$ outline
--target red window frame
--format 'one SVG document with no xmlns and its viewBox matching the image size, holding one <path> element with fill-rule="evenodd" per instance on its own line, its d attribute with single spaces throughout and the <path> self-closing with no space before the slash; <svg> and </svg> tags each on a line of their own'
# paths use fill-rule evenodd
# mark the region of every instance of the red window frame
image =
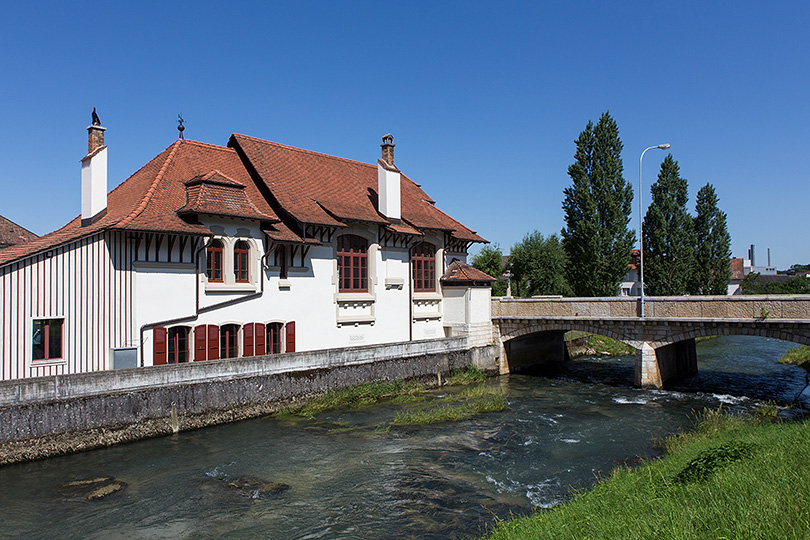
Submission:
<svg viewBox="0 0 810 540">
<path fill-rule="evenodd" d="M 235 281 L 238 283 L 249 283 L 249 252 L 250 254 L 249 244 L 243 240 L 236 241 L 234 248 L 234 267 Z"/>
<path fill-rule="evenodd" d="M 267 354 L 277 354 L 282 352 L 282 342 L 281 338 L 283 329 L 283 323 L 274 322 L 266 324 L 266 346 Z"/>
<path fill-rule="evenodd" d="M 355 235 L 345 235 L 338 237 L 337 246 L 339 292 L 368 292 L 368 242 L 365 238 Z"/>
<path fill-rule="evenodd" d="M 434 245 L 423 241 L 412 248 L 411 255 L 412 272 L 414 285 L 414 291 L 421 292 L 436 292 L 436 284 L 435 280 L 436 276 L 435 269 L 436 263 L 435 259 L 436 249 Z"/>
<path fill-rule="evenodd" d="M 32 336 L 32 360 L 51 360 L 63 358 L 63 333 L 64 319 L 37 319 L 33 321 Z"/>
<path fill-rule="evenodd" d="M 243 326 L 243 356 L 247 357 L 252 356 L 260 356 L 266 354 L 266 326 L 262 323 L 248 323 Z"/>
<path fill-rule="evenodd" d="M 179 363 L 184 363 L 189 361 L 189 340 L 190 328 L 182 326 L 168 328 L 168 335 L 166 351 L 166 363 L 172 364 Z"/>
<path fill-rule="evenodd" d="M 215 325 L 200 325 L 194 328 L 195 340 L 195 361 L 214 360 L 219 358 L 219 327 Z"/>
<path fill-rule="evenodd" d="M 228 358 L 234 358 L 238 357 L 238 338 L 239 326 L 235 324 L 228 324 L 220 327 L 219 334 L 219 338 L 220 342 L 219 347 L 219 357 L 223 359 Z"/>
<path fill-rule="evenodd" d="M 206 274 L 209 282 L 223 282 L 223 243 L 219 240 L 213 240 L 206 249 Z"/>
</svg>

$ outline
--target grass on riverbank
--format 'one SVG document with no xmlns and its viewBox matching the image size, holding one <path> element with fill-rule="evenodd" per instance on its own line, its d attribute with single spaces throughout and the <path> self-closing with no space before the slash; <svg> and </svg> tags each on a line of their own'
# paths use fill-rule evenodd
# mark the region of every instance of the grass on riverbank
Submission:
<svg viewBox="0 0 810 540">
<path fill-rule="evenodd" d="M 298 417 L 313 419 L 315 415 L 324 411 L 341 407 L 366 407 L 385 400 L 400 404 L 426 401 L 431 398 L 425 393 L 432 385 L 418 382 L 387 381 L 383 382 L 372 382 L 327 392 L 299 405 L 290 406 L 276 413 L 276 417 Z M 464 419 L 483 412 L 501 410 L 507 405 L 501 389 L 488 389 L 477 386 L 465 390 L 455 396 L 448 396 L 437 406 L 432 405 L 425 409 L 402 413 L 395 418 L 394 424 L 423 424 Z M 453 368 L 447 378 L 447 385 L 451 386 L 476 384 L 486 380 L 486 374 L 476 366 L 469 365 L 462 369 Z"/>
<path fill-rule="evenodd" d="M 386 381 L 382 382 L 371 382 L 360 385 L 333 390 L 317 396 L 302 404 L 290 406 L 275 414 L 279 416 L 297 416 L 311 419 L 317 414 L 327 410 L 345 406 L 361 407 L 371 405 L 381 400 L 401 396 L 413 395 L 423 391 L 425 386 L 413 382 L 405 383 L 401 381 Z"/>
<path fill-rule="evenodd" d="M 668 455 L 662 459 L 649 462 L 637 470 L 618 469 L 592 490 L 577 495 L 570 501 L 550 510 L 541 510 L 532 515 L 499 522 L 489 538 L 494 540 L 571 539 L 667 539 L 671 540 L 703 538 L 750 539 L 804 539 L 810 537 L 810 469 L 807 465 L 807 450 L 810 439 L 810 423 L 776 423 L 750 418 L 746 419 L 714 411 L 703 414 L 694 431 L 669 438 L 665 445 Z"/>
<path fill-rule="evenodd" d="M 418 425 L 429 424 L 447 421 L 456 421 L 468 418 L 484 412 L 499 411 L 506 407 L 506 399 L 501 388 L 486 388 L 479 385 L 465 390 L 456 397 L 450 397 L 444 400 L 437 406 L 429 406 L 420 410 L 405 411 L 398 413 L 394 419 L 392 424 L 403 425 Z"/>
<path fill-rule="evenodd" d="M 799 346 L 799 347 L 791 349 L 780 358 L 779 362 L 785 364 L 794 364 L 810 372 L 810 346 L 804 345 Z"/>
</svg>

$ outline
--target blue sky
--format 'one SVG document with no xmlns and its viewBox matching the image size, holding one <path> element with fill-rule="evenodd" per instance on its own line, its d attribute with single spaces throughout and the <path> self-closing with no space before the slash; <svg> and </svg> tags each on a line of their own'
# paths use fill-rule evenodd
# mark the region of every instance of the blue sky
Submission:
<svg viewBox="0 0 810 540">
<path fill-rule="evenodd" d="M 0 214 L 41 235 L 59 227 L 80 213 L 80 160 L 86 152 L 86 127 L 95 106 L 108 132 L 110 190 L 175 140 L 177 113 L 186 118 L 186 138 L 224 145 L 232 131 L 369 163 L 377 160 L 381 135 L 394 134 L 397 166 L 426 189 L 438 206 L 505 250 L 534 228 L 548 236 L 564 227 L 561 205 L 577 136 L 587 123 L 609 109 L 620 128 L 626 179 L 638 190 L 638 157 L 646 146 L 667 142 L 689 184 L 691 212 L 697 189 L 711 181 L 726 212 L 735 256 L 745 256 L 750 243 L 757 245 L 757 263 L 764 263 L 767 247 L 777 268 L 810 261 L 810 174 L 807 164 L 810 112 L 810 4 L 806 2 L 435 2 L 197 2 L 114 3 L 17 2 L 4 6 L 0 29 L 0 100 L 3 128 L 0 132 L 0 182 L 4 188 Z M 644 202 L 665 152 L 649 151 L 644 158 Z M 637 229 L 637 209 L 630 226 Z"/>
</svg>

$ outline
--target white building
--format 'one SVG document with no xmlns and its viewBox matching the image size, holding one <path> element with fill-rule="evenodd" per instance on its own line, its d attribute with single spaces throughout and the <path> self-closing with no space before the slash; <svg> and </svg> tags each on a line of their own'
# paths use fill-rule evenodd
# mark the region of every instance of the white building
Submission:
<svg viewBox="0 0 810 540">
<path fill-rule="evenodd" d="M 63 228 L 33 241 L 0 250 L 0 324 L 1 380 L 170 363 L 434 338 L 463 330 L 483 344 L 489 342 L 489 281 L 484 273 L 464 280 L 457 267 L 444 284 L 441 277 L 454 258 L 463 269 L 469 245 L 486 240 L 438 209 L 423 190 L 394 166 L 393 136 L 383 137 L 382 159 L 371 165 L 234 134 L 226 147 L 179 139 L 107 194 L 107 154 L 103 126 L 90 125 L 88 154 L 82 161 L 82 214 Z"/>
</svg>

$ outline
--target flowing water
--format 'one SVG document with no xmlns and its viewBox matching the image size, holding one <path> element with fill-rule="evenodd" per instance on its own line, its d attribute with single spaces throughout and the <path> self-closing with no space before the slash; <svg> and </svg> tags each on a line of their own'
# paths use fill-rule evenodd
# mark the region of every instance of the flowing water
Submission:
<svg viewBox="0 0 810 540">
<path fill-rule="evenodd" d="M 807 384 L 805 371 L 775 362 L 793 344 L 763 338 L 722 337 L 698 343 L 699 376 L 668 392 L 633 389 L 633 358 L 587 358 L 573 361 L 565 372 L 553 378 L 518 376 L 495 377 L 482 384 L 502 387 L 509 403 L 505 411 L 480 415 L 469 420 L 418 427 L 390 425 L 398 411 L 426 406 L 424 402 L 378 404 L 367 408 L 326 411 L 313 420 L 263 418 L 37 462 L 0 468 L 0 538 L 152 539 L 165 538 L 285 539 L 464 538 L 478 536 L 495 519 L 554 505 L 578 489 L 586 489 L 617 466 L 660 455 L 654 441 L 690 426 L 696 412 L 708 407 L 755 407 L 759 400 L 792 401 Z M 107 476 L 126 484 L 125 489 L 98 500 L 86 500 L 87 490 L 65 487 L 66 482 Z M 433 391 L 432 399 L 462 390 L 453 386 Z"/>
</svg>

